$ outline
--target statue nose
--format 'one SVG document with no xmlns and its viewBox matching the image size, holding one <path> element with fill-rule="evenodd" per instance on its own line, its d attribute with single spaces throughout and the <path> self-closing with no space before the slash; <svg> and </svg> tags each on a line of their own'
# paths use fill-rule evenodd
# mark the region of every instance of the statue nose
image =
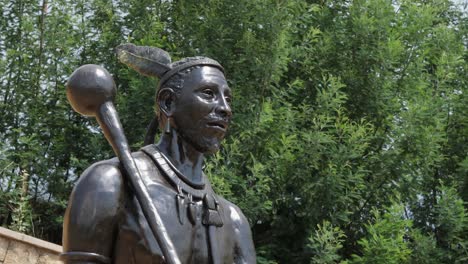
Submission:
<svg viewBox="0 0 468 264">
<path fill-rule="evenodd" d="M 232 112 L 231 108 L 229 104 L 226 100 L 225 98 L 222 98 L 219 103 L 217 110 L 218 114 L 219 114 L 224 118 L 229 118 L 232 116 Z"/>
</svg>

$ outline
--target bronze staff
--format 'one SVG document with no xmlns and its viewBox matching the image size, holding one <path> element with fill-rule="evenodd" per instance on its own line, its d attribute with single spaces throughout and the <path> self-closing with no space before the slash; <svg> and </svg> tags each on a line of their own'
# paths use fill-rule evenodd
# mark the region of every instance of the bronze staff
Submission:
<svg viewBox="0 0 468 264">
<path fill-rule="evenodd" d="M 159 244 L 167 264 L 181 264 L 174 247 L 164 226 L 160 216 L 152 202 L 140 173 L 131 154 L 130 149 L 117 113 L 114 106 L 113 101 L 116 91 L 116 87 L 113 79 L 109 73 L 102 67 L 97 65 L 89 64 L 80 67 L 71 75 L 67 83 L 67 97 L 71 105 L 75 111 L 85 116 L 95 116 L 106 138 L 112 147 L 116 155 L 119 159 L 125 170 L 125 174 L 135 191 L 135 194 L 154 236 Z"/>
</svg>

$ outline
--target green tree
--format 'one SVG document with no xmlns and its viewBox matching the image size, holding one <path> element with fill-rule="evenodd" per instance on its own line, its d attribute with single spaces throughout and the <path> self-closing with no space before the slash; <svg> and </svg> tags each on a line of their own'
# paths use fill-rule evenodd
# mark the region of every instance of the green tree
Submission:
<svg viewBox="0 0 468 264">
<path fill-rule="evenodd" d="M 246 214 L 252 226 L 259 263 L 355 263 L 359 262 L 462 263 L 467 261 L 468 144 L 467 57 L 468 16 L 465 9 L 447 0 L 356 0 L 352 1 L 312 0 L 208 0 L 150 1 L 122 0 L 116 1 L 24 0 L 0 1 L 0 210 L 0 224 L 59 243 L 62 217 L 71 188 L 83 170 L 95 161 L 112 157 L 112 151 L 103 138 L 95 121 L 78 116 L 69 107 L 65 98 L 65 81 L 73 70 L 84 63 L 102 64 L 114 75 L 118 88 L 117 106 L 128 138 L 136 151 L 142 144 L 146 127 L 154 116 L 154 97 L 157 80 L 141 76 L 117 62 L 113 50 L 116 45 L 125 42 L 160 47 L 170 52 L 174 60 L 187 56 L 204 55 L 219 60 L 226 69 L 228 81 L 234 93 L 234 120 L 222 150 L 207 161 L 206 170 L 218 193 L 239 205 Z"/>
</svg>

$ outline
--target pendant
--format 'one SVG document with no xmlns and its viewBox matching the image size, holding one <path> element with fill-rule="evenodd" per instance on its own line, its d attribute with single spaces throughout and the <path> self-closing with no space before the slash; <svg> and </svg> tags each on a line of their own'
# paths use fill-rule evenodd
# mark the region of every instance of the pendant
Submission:
<svg viewBox="0 0 468 264">
<path fill-rule="evenodd" d="M 194 203 L 191 195 L 189 193 L 189 203 L 187 208 L 188 212 L 187 211 L 188 217 L 189 219 L 193 226 L 194 225 L 196 224 L 197 212 L 196 204 Z"/>
<path fill-rule="evenodd" d="M 213 225 L 217 227 L 219 227 L 223 226 L 223 221 L 222 216 L 220 212 L 220 208 L 219 203 L 214 197 L 213 195 L 205 194 L 204 198 L 203 199 L 203 218 L 202 223 L 205 225 L 209 226 Z"/>
<path fill-rule="evenodd" d="M 176 203 L 177 211 L 179 222 L 182 226 L 184 224 L 186 216 L 186 213 L 184 212 L 185 206 L 185 197 L 180 194 L 177 194 L 176 197 Z"/>
</svg>

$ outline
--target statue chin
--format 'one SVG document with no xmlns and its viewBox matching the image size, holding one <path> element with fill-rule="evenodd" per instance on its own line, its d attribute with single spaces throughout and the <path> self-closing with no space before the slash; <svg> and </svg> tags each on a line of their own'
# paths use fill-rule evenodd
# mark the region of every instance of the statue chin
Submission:
<svg viewBox="0 0 468 264">
<path fill-rule="evenodd" d="M 195 149 L 201 153 L 206 154 L 213 154 L 219 151 L 221 144 L 221 140 L 216 139 L 214 140 L 207 140 L 202 142 L 198 142 L 195 144 L 191 144 Z"/>
<path fill-rule="evenodd" d="M 215 145 L 211 145 L 208 149 L 207 147 L 204 152 L 201 153 L 205 154 L 214 154 L 219 151 L 220 147 L 220 144 L 213 144 Z"/>
<path fill-rule="evenodd" d="M 211 137 L 205 136 L 199 137 L 195 137 L 188 135 L 184 136 L 184 134 L 180 135 L 182 136 L 183 140 L 190 144 L 194 149 L 201 153 L 206 154 L 213 154 L 217 152 L 220 148 L 222 139 L 224 138 Z"/>
</svg>

